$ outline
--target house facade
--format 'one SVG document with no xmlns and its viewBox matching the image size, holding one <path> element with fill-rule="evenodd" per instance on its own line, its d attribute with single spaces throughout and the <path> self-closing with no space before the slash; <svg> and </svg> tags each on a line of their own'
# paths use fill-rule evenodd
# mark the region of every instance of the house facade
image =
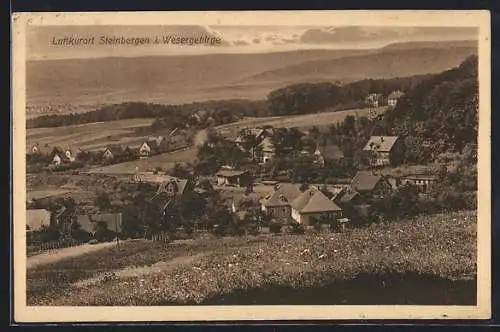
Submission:
<svg viewBox="0 0 500 332">
<path fill-rule="evenodd" d="M 400 98 L 404 96 L 404 93 L 398 90 L 396 90 L 389 94 L 387 101 L 388 105 L 390 108 L 394 108 L 397 104 Z"/>
<path fill-rule="evenodd" d="M 378 107 L 382 105 L 382 98 L 383 98 L 382 94 L 378 93 L 371 93 L 366 96 L 365 101 L 366 104 L 371 107 Z"/>
<path fill-rule="evenodd" d="M 243 187 L 251 184 L 251 178 L 249 172 L 246 170 L 222 169 L 216 174 L 216 181 L 217 185 L 222 186 L 232 186 Z"/>
<path fill-rule="evenodd" d="M 342 218 L 342 210 L 339 206 L 329 199 L 319 190 L 313 188 L 307 190 L 297 197 L 291 204 L 291 218 L 298 223 L 305 225 L 310 225 L 312 217 L 317 219 L 324 218 L 331 220 Z"/>
<path fill-rule="evenodd" d="M 158 137 L 150 138 L 142 143 L 139 148 L 139 154 L 140 158 L 146 158 L 152 155 L 160 152 L 162 145 L 165 141 L 165 138 L 161 136 Z"/>
<path fill-rule="evenodd" d="M 406 175 L 408 176 L 403 176 L 401 179 L 401 184 L 410 184 L 415 186 L 418 188 L 420 192 L 425 193 L 426 193 L 433 189 L 433 187 L 437 184 L 438 180 L 437 176 L 431 175 Z"/>
<path fill-rule="evenodd" d="M 124 159 L 127 155 L 131 153 L 129 148 L 128 147 L 128 146 L 124 148 L 120 146 L 108 146 L 104 151 L 102 155 L 102 157 L 103 161 L 107 161 L 108 162 L 113 161 L 120 160 Z"/>
<path fill-rule="evenodd" d="M 350 186 L 352 191 L 359 193 L 363 197 L 368 199 L 377 198 L 382 198 L 386 196 L 391 194 L 393 190 L 393 186 L 387 178 L 381 175 L 373 173 L 369 171 L 358 171 L 356 175 L 353 178 Z"/>
<path fill-rule="evenodd" d="M 297 198 L 301 193 L 297 186 L 290 184 L 278 184 L 274 191 L 267 195 L 261 202 L 262 210 L 273 218 L 280 219 L 290 219 L 292 211 L 291 204 L 295 198 Z"/>
<path fill-rule="evenodd" d="M 399 141 L 398 136 L 371 136 L 367 143 L 363 149 L 363 153 L 364 153 L 367 159 L 369 165 L 373 167 L 381 167 L 390 165 L 395 152 L 399 146 Z"/>
</svg>

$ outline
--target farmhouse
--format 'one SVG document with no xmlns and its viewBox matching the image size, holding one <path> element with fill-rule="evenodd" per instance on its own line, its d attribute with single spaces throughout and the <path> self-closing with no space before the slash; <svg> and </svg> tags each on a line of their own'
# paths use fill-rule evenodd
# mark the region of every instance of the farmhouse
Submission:
<svg viewBox="0 0 500 332">
<path fill-rule="evenodd" d="M 367 198 L 382 197 L 386 195 L 391 193 L 392 189 L 392 185 L 388 182 L 386 178 L 381 175 L 374 174 L 369 171 L 358 171 L 354 177 L 351 182 L 351 189 L 356 192 Z"/>
<path fill-rule="evenodd" d="M 33 154 L 34 154 L 40 155 L 45 153 L 47 152 L 43 150 L 37 142 L 36 144 L 34 144 L 31 148 L 30 152 Z"/>
<path fill-rule="evenodd" d="M 426 193 L 433 188 L 433 187 L 437 182 L 438 179 L 437 176 L 431 175 L 422 175 L 416 174 L 418 175 L 407 175 L 402 177 L 401 180 L 401 184 L 411 184 L 417 186 L 421 192 Z"/>
<path fill-rule="evenodd" d="M 397 147 L 398 140 L 398 136 L 371 136 L 363 150 L 368 160 L 369 166 L 383 166 L 390 165 Z"/>
<path fill-rule="evenodd" d="M 342 209 L 324 195 L 320 190 L 314 189 L 308 189 L 296 198 L 295 198 L 291 204 L 291 218 L 300 224 L 309 225 L 311 217 L 320 218 L 336 219 L 342 217 Z"/>
<path fill-rule="evenodd" d="M 129 154 L 130 154 L 130 150 L 128 146 L 124 148 L 120 145 L 116 145 L 112 146 L 108 146 L 104 151 L 102 155 L 102 159 L 105 161 L 119 160 L 125 157 Z"/>
<path fill-rule="evenodd" d="M 73 159 L 75 158 L 69 158 L 72 157 L 72 153 L 69 149 L 64 151 L 58 147 L 54 147 L 52 151 L 51 156 L 52 162 L 50 163 L 54 166 L 60 166 L 60 165 L 69 163 L 75 160 Z"/>
<path fill-rule="evenodd" d="M 264 212 L 268 213 L 271 217 L 282 219 L 286 219 L 291 217 L 291 204 L 293 200 L 300 196 L 301 192 L 295 185 L 291 184 L 279 184 L 274 191 L 268 194 L 261 202 L 261 207 Z"/>
<path fill-rule="evenodd" d="M 334 144 L 326 144 L 328 145 L 323 145 L 318 147 L 315 153 L 319 153 L 325 160 L 341 160 L 345 157 L 342 151 L 338 145 Z"/>
<path fill-rule="evenodd" d="M 236 186 L 240 187 L 245 186 L 251 184 L 251 180 L 249 172 L 246 170 L 238 170 L 223 168 L 216 174 L 216 179 L 217 185 L 222 186 Z"/>
<path fill-rule="evenodd" d="M 371 107 L 378 107 L 381 105 L 383 96 L 379 93 L 371 93 L 366 96 L 365 101 L 366 104 Z"/>
<path fill-rule="evenodd" d="M 234 141 L 235 143 L 242 151 L 249 152 L 255 157 L 259 163 L 266 163 L 270 160 L 275 157 L 275 148 L 274 144 L 272 140 L 272 130 L 267 128 L 245 128 L 237 136 Z"/>
<path fill-rule="evenodd" d="M 27 209 L 26 222 L 28 232 L 29 231 L 38 231 L 45 227 L 49 227 L 51 224 L 51 212 L 47 210 L 43 209 Z"/>
<path fill-rule="evenodd" d="M 399 99 L 404 96 L 404 93 L 398 90 L 396 90 L 389 94 L 387 101 L 388 105 L 390 108 L 394 108 L 396 105 Z"/>
<path fill-rule="evenodd" d="M 164 142 L 164 137 L 160 136 L 160 137 L 153 138 L 149 138 L 149 139 L 143 142 L 139 148 L 139 156 L 142 158 L 146 158 L 154 154 L 159 153 L 162 145 L 163 140 Z"/>
<path fill-rule="evenodd" d="M 80 229 L 92 235 L 94 235 L 98 229 L 100 223 L 103 227 L 105 225 L 107 230 L 117 233 L 121 233 L 123 224 L 122 223 L 122 213 L 102 213 L 104 214 L 82 215 L 77 215 L 76 220 L 80 227 Z"/>
</svg>

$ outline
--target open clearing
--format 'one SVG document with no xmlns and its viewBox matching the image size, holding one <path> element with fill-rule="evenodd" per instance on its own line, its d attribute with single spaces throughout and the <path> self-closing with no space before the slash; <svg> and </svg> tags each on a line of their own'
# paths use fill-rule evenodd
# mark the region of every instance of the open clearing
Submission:
<svg viewBox="0 0 500 332">
<path fill-rule="evenodd" d="M 27 129 L 27 150 L 37 142 L 42 148 L 47 145 L 51 148 L 55 146 L 65 147 L 69 147 L 75 150 L 80 148 L 89 150 L 101 148 L 109 144 L 140 144 L 144 137 L 135 135 L 134 129 L 151 125 L 154 119 L 148 118 L 139 118 L 137 119 L 130 119 L 68 126 L 49 128 L 33 128 Z"/>
<path fill-rule="evenodd" d="M 379 287 L 387 281 L 381 292 L 384 304 L 440 304 L 475 303 L 476 251 L 476 211 L 466 211 L 449 214 L 440 214 L 356 229 L 349 229 L 342 233 L 330 233 L 276 236 L 267 234 L 257 236 L 217 238 L 210 236 L 180 243 L 166 243 L 141 240 L 131 241 L 119 247 L 114 246 L 49 264 L 27 269 L 27 305 L 143 305 L 196 304 L 218 303 L 235 304 L 246 303 L 245 296 L 231 298 L 235 294 L 253 294 L 260 289 L 264 296 L 251 300 L 257 303 L 280 301 L 280 297 L 292 292 L 330 285 L 329 291 L 322 295 L 323 299 L 304 304 L 380 304 L 381 300 L 364 287 L 352 287 L 347 294 L 341 284 L 369 276 Z M 398 279 L 393 276 L 418 276 L 419 286 L 409 280 L 402 294 L 397 287 L 391 289 Z M 274 294 L 266 293 L 268 289 L 274 289 Z"/>
</svg>

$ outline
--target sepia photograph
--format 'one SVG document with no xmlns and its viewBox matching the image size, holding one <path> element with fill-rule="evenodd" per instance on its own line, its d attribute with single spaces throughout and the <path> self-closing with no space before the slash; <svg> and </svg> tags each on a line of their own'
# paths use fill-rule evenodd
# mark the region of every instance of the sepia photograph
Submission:
<svg viewBox="0 0 500 332">
<path fill-rule="evenodd" d="M 194 320 L 426 318 L 490 318 L 490 24 L 488 11 L 366 11 L 276 12 L 28 13 L 13 16 L 13 214 L 15 318 L 21 321 Z"/>
</svg>

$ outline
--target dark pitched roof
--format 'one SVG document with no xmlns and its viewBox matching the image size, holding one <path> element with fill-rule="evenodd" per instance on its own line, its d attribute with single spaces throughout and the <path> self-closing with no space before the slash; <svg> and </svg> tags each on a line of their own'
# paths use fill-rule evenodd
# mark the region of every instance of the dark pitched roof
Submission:
<svg viewBox="0 0 500 332">
<path fill-rule="evenodd" d="M 398 136 L 371 136 L 367 143 L 363 149 L 365 151 L 370 151 L 389 152 L 391 151 L 395 144 L 398 139 Z"/>
<path fill-rule="evenodd" d="M 218 171 L 216 175 L 222 177 L 233 177 L 240 176 L 249 172 L 246 170 L 229 170 L 223 169 L 223 170 Z"/>
<path fill-rule="evenodd" d="M 344 155 L 342 151 L 338 145 L 332 144 L 327 144 L 329 145 L 321 146 L 319 147 L 319 151 L 324 158 L 331 159 L 340 159 L 344 157 Z"/>
<path fill-rule="evenodd" d="M 368 191 L 369 191 L 373 190 L 378 183 L 382 178 L 382 176 L 380 175 L 376 175 L 370 172 L 368 172 L 358 171 L 354 178 L 352 179 L 351 184 L 352 189 L 353 189 L 359 192 Z"/>
<path fill-rule="evenodd" d="M 398 99 L 405 95 L 402 91 L 396 90 L 398 91 L 394 91 L 389 94 L 388 99 Z"/>
<path fill-rule="evenodd" d="M 114 157 L 120 156 L 126 154 L 126 148 L 125 148 L 120 145 L 113 145 L 106 147 L 107 148 L 103 151 L 105 152 L 108 150 L 111 152 Z"/>
<path fill-rule="evenodd" d="M 293 201 L 291 205 L 293 208 L 301 213 L 315 213 L 324 212 L 339 211 L 342 209 L 332 201 L 325 196 L 321 191 L 314 189 L 309 189 L 304 192 Z"/>
<path fill-rule="evenodd" d="M 177 188 L 177 193 L 182 195 L 185 191 L 189 182 L 189 180 L 185 179 L 180 179 L 173 177 L 172 177 L 161 183 L 160 184 L 157 191 L 157 194 L 161 193 L 166 191 L 166 186 L 171 183 L 173 183 Z"/>
<path fill-rule="evenodd" d="M 343 203 L 347 203 L 351 201 L 359 195 L 359 193 L 353 190 L 347 190 L 340 198 L 340 202 Z"/>
<path fill-rule="evenodd" d="M 294 199 L 296 199 L 301 193 L 299 189 L 295 185 L 291 184 L 280 184 L 278 188 L 267 196 L 264 200 L 264 206 L 268 207 L 279 206 L 290 205 Z"/>
</svg>

